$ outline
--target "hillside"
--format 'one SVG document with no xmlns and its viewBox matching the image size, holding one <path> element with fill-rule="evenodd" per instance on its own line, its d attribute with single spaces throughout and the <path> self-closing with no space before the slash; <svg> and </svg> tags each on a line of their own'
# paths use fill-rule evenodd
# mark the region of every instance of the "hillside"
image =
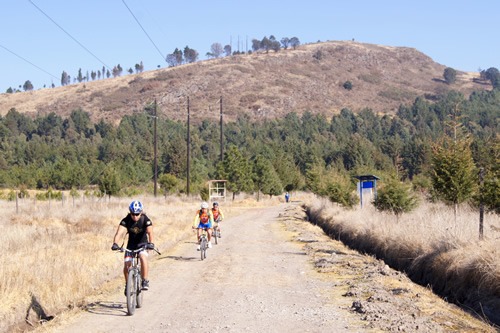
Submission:
<svg viewBox="0 0 500 333">
<path fill-rule="evenodd" d="M 130 75 L 54 88 L 11 94 L 0 94 L 0 115 L 5 115 L 12 107 L 22 113 L 37 115 L 53 112 L 64 117 L 78 107 L 90 113 L 95 121 L 102 119 L 116 123 L 125 115 L 142 111 L 146 104 L 157 100 L 160 115 L 174 119 L 186 120 L 187 96 L 190 101 L 190 114 L 196 119 L 208 118 L 219 119 L 219 99 L 222 95 L 225 120 L 234 120 L 238 115 L 247 114 L 253 119 L 276 118 L 293 111 L 299 114 L 308 111 L 329 116 L 347 107 L 355 112 L 367 107 L 378 113 L 393 113 L 401 103 L 411 103 L 418 95 L 433 99 L 451 89 L 460 91 L 467 95 L 473 90 L 491 89 L 491 85 L 480 82 L 478 73 L 457 72 L 457 82 L 450 86 L 443 81 L 443 72 L 446 66 L 435 62 L 428 56 L 412 48 L 383 46 L 346 41 L 338 41 L 303 45 L 294 50 L 283 50 L 277 53 L 241 55 L 202 61 L 173 68 L 166 68 Z M 347 81 L 352 82 L 352 90 L 344 89 L 343 84 Z"/>
</svg>

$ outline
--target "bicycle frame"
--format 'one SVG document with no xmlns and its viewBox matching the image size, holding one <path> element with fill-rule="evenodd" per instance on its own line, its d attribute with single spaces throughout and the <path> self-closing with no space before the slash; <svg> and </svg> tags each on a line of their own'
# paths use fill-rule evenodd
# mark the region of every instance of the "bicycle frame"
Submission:
<svg viewBox="0 0 500 333">
<path fill-rule="evenodd" d="M 132 315 L 135 313 L 135 309 L 142 307 L 143 300 L 142 287 L 141 267 L 140 260 L 140 252 L 144 251 L 145 247 L 144 246 L 136 250 L 124 249 L 122 247 L 122 251 L 126 252 L 131 254 L 132 258 L 130 267 L 128 269 L 127 286 L 126 290 L 127 304 L 128 315 Z"/>
<path fill-rule="evenodd" d="M 141 308 L 143 303 L 142 282 L 140 256 L 140 252 L 147 250 L 145 245 L 135 250 L 125 249 L 122 247 L 118 250 L 121 252 L 125 252 L 130 254 L 132 259 L 130 267 L 128 269 L 127 284 L 126 288 L 127 306 L 127 311 L 128 315 L 133 315 L 136 308 Z M 162 254 L 155 248 L 151 250 L 153 250 L 160 255 Z"/>
<path fill-rule="evenodd" d="M 201 260 L 204 260 L 206 257 L 206 252 L 208 248 L 208 245 L 207 228 L 201 228 L 202 230 L 200 237 L 200 246 Z"/>
</svg>

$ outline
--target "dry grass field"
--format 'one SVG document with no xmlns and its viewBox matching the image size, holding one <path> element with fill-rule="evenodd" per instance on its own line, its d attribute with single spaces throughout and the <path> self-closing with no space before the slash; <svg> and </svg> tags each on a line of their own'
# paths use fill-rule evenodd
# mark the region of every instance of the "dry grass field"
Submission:
<svg viewBox="0 0 500 333">
<path fill-rule="evenodd" d="M 500 319 L 500 216 L 493 214 L 486 214 L 484 220 L 484 239 L 479 241 L 479 212 L 462 206 L 455 222 L 453 208 L 439 204 L 423 203 L 414 212 L 404 215 L 397 221 L 394 215 L 378 212 L 370 205 L 348 211 L 323 200 L 316 200 L 307 209 L 310 220 L 321 227 L 328 234 L 346 244 L 353 249 L 372 255 L 383 260 L 392 267 L 404 272 L 415 282 L 432 289 L 435 293 L 480 315 L 484 314 L 498 324 Z"/>
<path fill-rule="evenodd" d="M 116 289 L 122 285 L 122 255 L 111 251 L 110 246 L 119 221 L 126 215 L 129 202 L 134 198 L 97 199 L 82 196 L 74 201 L 38 201 L 26 199 L 16 202 L 2 201 L 4 218 L 0 222 L 0 242 L 5 249 L 0 261 L 0 319 L 6 328 L 26 320 L 31 321 L 85 305 L 87 297 Z M 330 236 L 341 240 L 352 248 L 382 258 L 393 267 L 406 272 L 409 277 L 440 294 L 477 312 L 493 316 L 500 303 L 500 217 L 491 214 L 485 217 L 485 240 L 478 241 L 478 212 L 462 208 L 455 223 L 452 209 L 438 204 L 422 204 L 414 213 L 403 215 L 397 223 L 394 216 L 378 212 L 368 205 L 352 210 L 345 210 L 313 195 L 302 194 L 293 196 L 304 202 L 311 222 L 322 227 Z M 191 226 L 193 215 L 200 202 L 195 198 L 139 196 L 145 205 L 145 211 L 154 223 L 155 243 L 163 253 L 180 241 L 193 236 Z M 262 199 L 258 202 L 251 196 L 241 196 L 234 202 L 227 202 L 222 205 L 227 216 L 234 216 L 245 209 L 282 203 L 282 198 Z M 480 309 L 473 307 L 478 301 L 481 305 Z"/>
<path fill-rule="evenodd" d="M 11 325 L 26 321 L 35 321 L 47 315 L 52 315 L 66 309 L 84 305 L 86 297 L 113 288 L 122 283 L 122 268 L 123 254 L 111 251 L 110 247 L 119 222 L 128 212 L 128 205 L 134 198 L 123 198 L 99 199 L 82 196 L 74 201 L 40 201 L 30 198 L 17 201 L 2 201 L 4 218 L 0 222 L 0 242 L 4 249 L 0 261 L 0 298 L 2 302 L 0 309 L 0 322 L 5 330 Z M 191 228 L 193 218 L 200 201 L 193 198 L 141 196 L 137 198 L 144 203 L 146 213 L 154 223 L 155 243 L 162 252 L 187 237 L 194 237 Z M 241 209 L 277 203 L 278 198 L 258 201 L 242 197 L 234 202 L 222 203 L 225 215 L 230 216 L 235 208 Z"/>
</svg>

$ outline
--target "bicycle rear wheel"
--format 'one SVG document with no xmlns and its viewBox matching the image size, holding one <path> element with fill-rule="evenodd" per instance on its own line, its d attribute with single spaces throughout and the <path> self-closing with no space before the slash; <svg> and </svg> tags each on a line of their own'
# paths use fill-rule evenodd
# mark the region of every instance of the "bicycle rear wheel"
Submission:
<svg viewBox="0 0 500 333">
<path fill-rule="evenodd" d="M 218 228 L 216 225 L 213 230 L 212 236 L 213 236 L 215 244 L 218 244 Z"/>
<path fill-rule="evenodd" d="M 127 305 L 128 315 L 132 315 L 135 313 L 137 297 L 136 298 L 137 292 L 137 286 L 136 277 L 138 272 L 134 269 L 130 269 L 128 274 L 127 283 L 126 293 L 127 301 Z"/>
</svg>

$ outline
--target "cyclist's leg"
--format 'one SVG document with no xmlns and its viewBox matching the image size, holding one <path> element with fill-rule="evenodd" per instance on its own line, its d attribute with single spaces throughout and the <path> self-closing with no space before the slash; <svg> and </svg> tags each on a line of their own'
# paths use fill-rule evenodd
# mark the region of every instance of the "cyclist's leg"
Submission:
<svg viewBox="0 0 500 333">
<path fill-rule="evenodd" d="M 149 270 L 148 265 L 148 253 L 147 251 L 143 251 L 141 252 L 140 252 L 139 256 L 141 264 L 141 275 L 143 279 L 144 280 L 148 280 L 148 274 Z"/>
<path fill-rule="evenodd" d="M 124 265 L 123 270 L 125 281 L 126 284 L 127 282 L 128 276 L 128 272 L 130 265 L 131 267 L 132 262 L 132 258 L 129 253 L 129 255 L 127 255 L 127 251 L 124 256 Z"/>
<path fill-rule="evenodd" d="M 200 239 L 202 231 L 202 230 L 198 225 L 197 232 L 197 241 L 198 245 L 200 243 Z"/>
<path fill-rule="evenodd" d="M 207 231 L 207 237 L 209 242 L 211 241 L 212 233 L 212 228 L 208 228 L 206 229 Z"/>
</svg>

